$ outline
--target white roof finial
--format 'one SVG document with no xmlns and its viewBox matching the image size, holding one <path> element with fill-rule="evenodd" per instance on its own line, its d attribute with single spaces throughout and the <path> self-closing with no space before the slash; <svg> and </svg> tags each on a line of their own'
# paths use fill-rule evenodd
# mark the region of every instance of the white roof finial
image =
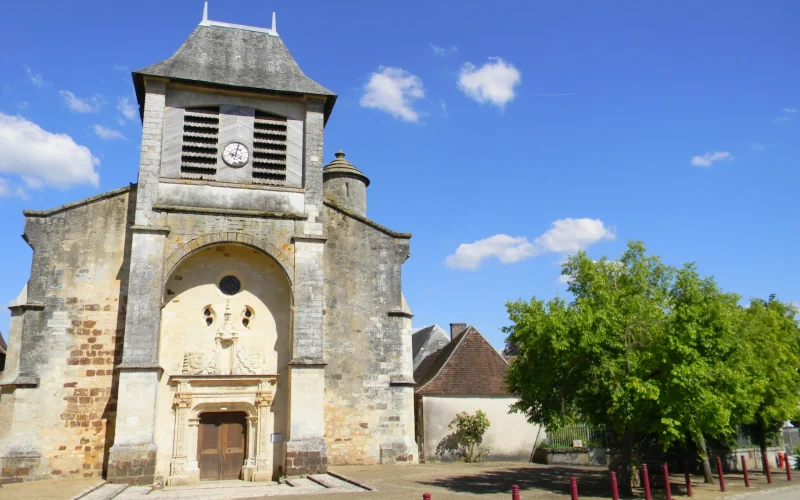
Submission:
<svg viewBox="0 0 800 500">
<path fill-rule="evenodd" d="M 203 15 L 202 22 L 205 23 L 208 21 L 208 3 L 207 0 L 204 4 Z"/>
<path fill-rule="evenodd" d="M 272 26 L 271 30 L 274 35 L 277 35 L 276 20 L 276 14 L 274 11 L 272 14 Z"/>
</svg>

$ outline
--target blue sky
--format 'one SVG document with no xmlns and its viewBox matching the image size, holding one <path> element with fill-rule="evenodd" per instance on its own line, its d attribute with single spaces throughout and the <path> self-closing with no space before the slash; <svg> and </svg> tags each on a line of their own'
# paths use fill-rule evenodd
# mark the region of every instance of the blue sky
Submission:
<svg viewBox="0 0 800 500">
<path fill-rule="evenodd" d="M 216 0 L 209 5 L 209 19 L 267 27 L 274 9 L 279 33 L 307 75 L 340 95 L 324 137 L 326 162 L 339 147 L 370 179 L 368 217 L 396 230 L 412 232 L 412 255 L 403 268 L 404 290 L 418 325 L 470 322 L 500 348 L 507 299 L 566 295 L 557 264 L 579 247 L 596 256 L 618 256 L 629 239 L 640 239 L 669 264 L 696 261 L 702 273 L 714 275 L 724 288 L 748 297 L 776 294 L 783 300 L 800 301 L 798 206 L 797 188 L 800 151 L 800 71 L 798 67 L 800 4 L 792 1 L 550 2 L 280 2 Z M 0 304 L 11 302 L 28 278 L 32 252 L 22 239 L 22 208 L 44 209 L 126 185 L 137 180 L 140 129 L 129 72 L 167 58 L 200 22 L 203 1 L 65 2 L 31 0 L 4 4 L 0 46 L 0 225 L 6 269 L 0 284 Z M 0 310 L 0 331 L 8 330 L 8 310 Z"/>
</svg>

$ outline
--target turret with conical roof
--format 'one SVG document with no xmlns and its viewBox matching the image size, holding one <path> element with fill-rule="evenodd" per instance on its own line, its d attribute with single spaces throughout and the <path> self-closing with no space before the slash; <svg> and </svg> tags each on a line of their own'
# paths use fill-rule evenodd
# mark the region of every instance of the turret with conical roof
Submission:
<svg viewBox="0 0 800 500">
<path fill-rule="evenodd" d="M 366 189 L 370 182 L 368 178 L 345 158 L 345 153 L 340 150 L 335 154 L 336 158 L 323 168 L 323 189 L 324 197 L 352 212 L 363 217 L 367 217 L 367 210 Z"/>
</svg>

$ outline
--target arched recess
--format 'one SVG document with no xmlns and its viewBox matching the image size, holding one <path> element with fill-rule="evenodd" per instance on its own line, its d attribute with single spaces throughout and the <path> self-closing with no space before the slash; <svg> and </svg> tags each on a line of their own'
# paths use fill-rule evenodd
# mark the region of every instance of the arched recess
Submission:
<svg viewBox="0 0 800 500">
<path fill-rule="evenodd" d="M 164 279 L 166 280 L 183 260 L 211 245 L 218 245 L 231 244 L 251 247 L 262 251 L 277 261 L 293 289 L 294 281 L 294 270 L 293 259 L 289 254 L 263 239 L 240 232 L 220 232 L 204 235 L 196 238 L 183 245 L 168 256 L 164 266 Z"/>
</svg>

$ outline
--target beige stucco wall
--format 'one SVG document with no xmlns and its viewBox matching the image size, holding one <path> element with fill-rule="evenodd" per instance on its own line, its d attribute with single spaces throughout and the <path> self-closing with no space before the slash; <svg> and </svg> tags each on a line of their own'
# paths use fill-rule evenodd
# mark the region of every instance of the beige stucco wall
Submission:
<svg viewBox="0 0 800 500">
<path fill-rule="evenodd" d="M 480 409 L 487 414 L 490 425 L 484 436 L 483 445 L 489 448 L 490 454 L 485 460 L 521 460 L 528 461 L 537 437 L 539 426 L 528 423 L 523 415 L 515 413 L 509 414 L 509 407 L 517 400 L 512 397 L 439 397 L 422 397 L 424 413 L 425 451 L 426 461 L 438 460 L 436 453 L 437 446 L 442 439 L 452 432 L 448 426 L 458 412 L 465 411 L 472 413 Z M 543 429 L 537 438 L 540 442 L 544 437 L 545 433 Z M 441 460 L 451 460 L 455 457 L 447 456 Z"/>
<path fill-rule="evenodd" d="M 159 363 L 165 372 L 160 381 L 157 401 L 156 444 L 158 448 L 156 473 L 168 476 L 172 452 L 175 414 L 173 408 L 174 387 L 168 384 L 170 375 L 180 375 L 183 368 L 184 354 L 188 352 L 202 352 L 212 354 L 217 352 L 216 335 L 224 320 L 225 312 L 229 309 L 238 340 L 235 345 L 236 351 L 245 354 L 251 359 L 260 356 L 263 361 L 262 373 L 279 375 L 272 408 L 274 427 L 269 432 L 287 434 L 287 410 L 288 406 L 287 377 L 287 365 L 290 359 L 290 324 L 291 288 L 284 272 L 273 259 L 260 251 L 249 247 L 226 244 L 208 247 L 197 252 L 179 264 L 166 281 L 161 324 Z M 223 295 L 217 285 L 226 274 L 236 276 L 241 281 L 242 291 L 232 296 Z M 277 469 L 283 462 L 282 445 L 276 442 L 273 448 L 273 463 Z M 203 313 L 209 305 L 213 311 L 214 322 L 207 327 Z M 248 328 L 241 323 L 246 306 L 253 311 Z"/>
</svg>

